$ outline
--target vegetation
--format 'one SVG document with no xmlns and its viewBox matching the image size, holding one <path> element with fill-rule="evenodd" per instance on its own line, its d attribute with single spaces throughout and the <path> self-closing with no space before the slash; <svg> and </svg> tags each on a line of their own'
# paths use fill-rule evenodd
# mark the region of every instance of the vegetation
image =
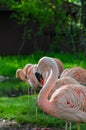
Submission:
<svg viewBox="0 0 86 130">
<path fill-rule="evenodd" d="M 5 80 L 1 82 L 0 83 L 0 96 L 19 96 L 25 94 L 27 94 L 27 90 L 29 86 L 28 85 L 28 84 L 23 82 L 23 81 L 16 79 L 16 70 L 20 68 L 23 68 L 26 64 L 30 63 L 35 64 L 37 64 L 38 61 L 41 57 L 46 56 L 54 57 L 58 58 L 63 62 L 64 66 L 64 68 L 68 68 L 76 66 L 80 66 L 86 68 L 86 60 L 83 54 L 79 53 L 78 56 L 78 58 L 76 59 L 73 54 L 67 54 L 53 53 L 45 52 L 47 53 L 42 52 L 38 52 L 32 55 L 22 56 L 8 56 L 4 57 L 0 56 L 0 75 L 4 76 L 9 78 L 9 80 Z"/>
<path fill-rule="evenodd" d="M 17 78 L 10 78 L 1 82 L 0 83 L 0 97 L 4 97 L 2 96 L 7 97 L 13 97 L 20 96 L 26 94 L 28 94 L 28 87 L 31 87 L 25 83 L 21 81 L 16 79 Z"/>
<path fill-rule="evenodd" d="M 56 52 L 58 51 L 60 52 L 69 51 L 73 52 L 75 56 L 77 56 L 77 52 L 83 51 L 83 53 L 85 53 L 85 49 L 84 49 L 86 45 L 85 46 L 86 37 L 85 39 L 86 33 L 86 9 L 86 2 L 82 0 L 81 1 L 75 0 L 52 0 L 54 1 L 48 0 L 43 0 L 45 1 L 39 0 L 19 0 L 21 1 L 11 0 L 8 1 L 4 0 L 0 0 L 0 4 L 1 3 L 3 7 L 8 7 L 8 9 L 13 11 L 13 13 L 12 18 L 16 18 L 14 19 L 19 24 L 23 24 L 25 25 L 24 30 L 23 41 L 21 47 L 19 51 L 19 54 L 21 54 L 21 50 L 22 50 L 26 40 L 27 39 L 28 41 L 32 39 L 33 41 L 33 49 L 34 51 L 38 50 L 36 49 L 45 51 L 48 50 Z M 36 39 L 40 38 L 38 37 L 42 37 L 45 36 L 47 37 L 47 42 L 45 39 L 43 43 Z M 44 47 L 44 42 L 47 45 L 45 46 Z"/>
<path fill-rule="evenodd" d="M 31 95 L 33 96 L 27 95 L 29 96 L 25 95 L 23 96 L 22 96 L 14 98 L 10 98 L 4 97 L 0 98 L 0 118 L 12 120 L 16 120 L 19 124 L 24 125 L 22 124 L 27 124 L 27 123 L 31 124 L 35 125 L 34 124 L 38 126 L 39 127 L 53 127 L 64 128 L 65 124 L 65 121 L 60 119 L 59 119 L 49 116 L 48 115 L 43 113 L 39 107 L 37 107 L 38 113 L 36 117 L 36 106 L 35 104 L 37 100 L 37 95 Z M 76 130 L 77 125 L 74 122 L 72 125 L 73 130 Z M 86 124 L 81 124 L 81 129 L 85 130 L 86 128 Z"/>
<path fill-rule="evenodd" d="M 86 60 L 85 56 L 81 53 L 78 53 L 77 58 L 72 54 L 65 53 L 64 55 L 64 53 L 60 54 L 62 53 L 58 53 L 46 52 L 38 51 L 38 52 L 31 55 L 19 56 L 5 56 L 7 57 L 0 56 L 0 75 L 8 76 L 14 78 L 15 78 L 15 74 L 17 69 L 19 68 L 23 68 L 25 65 L 29 63 L 36 64 L 41 57 L 46 56 L 56 57 L 60 59 L 63 63 L 65 68 L 67 68 L 75 66 L 81 66 L 85 68 L 86 68 Z"/>
<path fill-rule="evenodd" d="M 0 75 L 8 76 L 12 78 L 17 78 L 15 77 L 16 71 L 18 68 L 23 68 L 26 64 L 30 63 L 35 64 L 37 64 L 38 61 L 41 57 L 46 56 L 56 57 L 60 59 L 63 63 L 64 64 L 64 68 L 67 68 L 75 66 L 81 66 L 85 68 L 86 68 L 86 60 L 84 54 L 80 53 L 78 53 L 77 58 L 72 54 L 64 53 L 66 54 L 62 53 L 64 54 L 57 53 L 53 53 L 45 52 L 47 53 L 40 51 L 38 51 L 38 52 L 31 55 L 17 56 L 4 56 L 6 57 L 0 56 Z"/>
<path fill-rule="evenodd" d="M 12 18 L 15 18 L 17 23 L 20 24 L 24 24 L 24 30 L 23 41 L 19 53 L 20 54 L 26 39 L 30 40 L 31 39 L 33 40 L 34 44 L 34 50 L 35 50 L 39 51 L 31 55 L 25 56 L 10 56 L 4 57 L 0 56 L 0 75 L 7 76 L 10 78 L 9 83 L 6 81 L 1 82 L 0 85 L 0 96 L 4 96 L 0 98 L 0 118 L 3 118 L 11 120 L 13 119 L 17 120 L 21 124 L 30 122 L 29 123 L 33 124 L 37 123 L 37 125 L 42 126 L 51 126 L 49 125 L 63 127 L 65 123 L 63 120 L 57 119 L 44 114 L 44 116 L 42 112 L 39 107 L 38 110 L 38 115 L 36 118 L 35 108 L 35 104 L 37 100 L 37 95 L 26 95 L 28 88 L 26 84 L 22 82 L 17 80 L 15 76 L 16 71 L 18 68 L 22 68 L 28 63 L 37 63 L 39 59 L 43 56 L 47 56 L 56 57 L 60 59 L 63 63 L 64 64 L 64 68 L 67 68 L 76 66 L 80 66 L 86 68 L 86 60 L 85 55 L 86 54 L 85 50 L 86 44 L 85 46 L 86 36 L 86 3 L 82 0 L 79 2 L 76 0 L 52 0 L 54 1 L 48 0 L 26 0 L 18 0 L 20 1 L 12 0 L 0 0 L 0 5 L 1 3 L 3 7 L 6 7 L 13 12 Z M 16 92 L 18 91 L 21 86 L 23 91 L 24 91 L 23 96 L 21 94 L 17 96 L 21 96 L 19 97 L 6 97 L 10 94 L 15 91 Z M 37 38 L 43 36 L 41 35 L 46 35 L 49 40 L 48 42 L 45 42 L 46 45 L 44 47 L 44 43 L 37 41 Z M 65 54 L 65 44 L 69 51 L 75 53 L 73 54 Z M 81 124 L 81 129 L 85 130 L 86 129 L 86 125 L 84 123 L 82 126 Z M 73 129 L 75 130 L 76 129 L 76 125 L 74 123 Z M 79 53 L 83 51 L 84 54 Z M 43 48 L 43 52 L 38 50 L 42 50 Z M 57 52 L 61 52 L 61 54 L 59 53 L 55 53 Z"/>
</svg>

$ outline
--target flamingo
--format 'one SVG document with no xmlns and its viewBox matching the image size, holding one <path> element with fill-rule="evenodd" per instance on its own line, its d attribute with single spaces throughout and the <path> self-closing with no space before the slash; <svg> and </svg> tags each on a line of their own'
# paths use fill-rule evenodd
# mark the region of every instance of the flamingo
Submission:
<svg viewBox="0 0 86 130">
<path fill-rule="evenodd" d="M 79 84 L 85 85 L 86 83 L 86 69 L 85 69 L 81 67 L 75 67 L 73 68 L 65 70 L 67 71 L 64 70 L 60 76 L 60 77 L 69 76 L 73 78 L 79 82 L 81 83 Z"/>
<path fill-rule="evenodd" d="M 59 70 L 59 76 L 60 76 L 64 69 L 64 67 L 62 61 L 56 58 L 53 58 L 58 66 Z"/>
<path fill-rule="evenodd" d="M 27 79 L 25 77 L 26 74 L 25 74 L 24 70 L 19 68 L 19 69 L 16 70 L 16 78 L 20 79 L 26 82 L 27 82 Z"/>
<path fill-rule="evenodd" d="M 38 86 L 42 87 L 42 84 L 38 82 L 34 74 L 36 70 L 37 66 L 38 65 L 30 65 L 28 64 L 24 66 L 26 67 L 22 68 L 24 69 L 19 71 L 20 72 L 20 76 L 19 74 L 17 75 L 21 77 L 18 78 L 23 79 L 24 82 L 25 80 L 29 83 L 32 88 L 35 88 L 33 87 L 38 88 Z M 63 85 L 72 83 L 73 84 L 79 84 L 78 81 L 77 81 L 70 77 L 66 77 L 58 79 L 58 83 L 56 83 L 56 85 L 53 90 L 52 89 L 49 95 L 50 98 L 52 94 L 57 88 L 60 88 L 58 87 Z M 58 66 L 59 70 L 59 77 L 60 75 L 61 74 L 63 70 L 63 66 L 61 61 L 59 59 L 55 58 L 53 58 Z M 47 72 L 43 72 L 43 74 L 42 74 L 44 79 L 46 80 L 43 82 L 46 82 L 47 78 L 49 75 L 49 71 L 45 71 Z M 25 79 L 24 73 L 25 74 L 26 73 L 27 74 L 29 78 L 27 79 L 29 80 Z M 67 121 L 66 123 L 66 127 L 68 127 Z M 71 122 L 70 124 L 70 130 L 71 130 Z"/>
<path fill-rule="evenodd" d="M 41 85 L 37 80 L 35 76 L 35 73 L 37 66 L 36 64 L 26 64 L 23 69 L 17 69 L 16 74 L 16 78 L 19 78 L 24 81 L 29 83 L 32 88 L 37 88 L 41 86 L 42 87 Z M 61 61 L 62 60 L 56 59 L 58 58 L 53 58 L 55 61 L 59 69 L 59 77 L 60 75 L 64 69 L 63 65 Z M 45 78 L 45 83 L 49 74 L 49 71 L 47 71 L 43 73 L 43 77 Z"/>
<path fill-rule="evenodd" d="M 34 73 L 35 73 L 36 68 L 36 64 L 26 64 L 23 69 L 20 68 L 16 70 L 16 78 L 22 79 L 21 80 L 26 82 L 30 84 L 29 85 L 33 88 L 39 87 L 40 86 L 39 83 L 36 78 Z"/>
<path fill-rule="evenodd" d="M 36 64 L 32 66 L 28 69 L 26 69 L 26 74 L 29 80 L 28 81 L 31 86 L 37 88 L 38 87 L 42 87 L 41 83 L 40 85 L 35 76 L 35 73 L 37 66 Z M 55 61 L 59 69 L 59 77 L 60 75 L 64 69 L 63 65 L 61 61 L 62 60 L 56 59 L 58 58 L 53 58 Z M 48 70 L 42 74 L 44 75 L 43 76 L 45 80 L 44 81 L 45 83 L 49 75 L 49 71 Z"/>
<path fill-rule="evenodd" d="M 49 95 L 49 99 L 50 98 L 54 91 L 60 87 L 67 84 L 80 84 L 80 83 L 71 77 L 67 76 L 60 78 L 56 81 L 56 83 L 54 87 L 51 91 Z M 65 130 L 67 130 L 68 126 L 68 122 L 66 122 L 66 125 Z M 69 122 L 69 129 L 71 130 L 71 122 Z M 43 87 L 43 84 L 39 83 L 42 84 L 39 86 Z M 40 77 L 40 75 L 36 75 L 38 76 L 39 79 Z M 65 69 L 66 72 L 68 69 Z M 43 71 L 44 73 L 44 70 Z M 63 70 L 63 72 L 64 72 L 64 71 Z"/>
<path fill-rule="evenodd" d="M 29 88 L 28 93 L 31 93 L 31 94 L 34 93 L 35 89 L 34 91 L 34 86 L 33 85 L 31 81 L 30 83 L 30 78 L 29 80 L 26 74 L 26 71 L 30 69 L 32 65 L 33 67 L 33 64 L 26 64 L 23 69 L 20 68 L 16 70 L 16 78 L 20 79 L 25 82 L 30 84 L 31 88 Z M 35 79 L 36 79 L 36 78 L 35 77 Z M 38 82 L 37 81 L 37 83 L 38 83 Z M 30 91 L 31 91 L 32 92 L 30 92 Z"/>
<path fill-rule="evenodd" d="M 36 88 L 34 87 L 38 86 L 39 83 L 38 82 L 34 74 L 36 72 L 32 72 L 36 69 L 36 65 L 32 64 L 26 64 L 23 69 L 19 68 L 18 70 L 17 68 L 16 74 L 16 78 L 22 79 L 21 80 L 26 82 L 29 83 L 32 88 Z M 28 75 L 27 77 L 27 73 L 28 71 Z"/>
<path fill-rule="evenodd" d="M 33 64 L 28 64 L 24 66 L 24 69 L 22 69 L 20 68 L 16 70 L 16 78 L 18 78 L 26 82 L 29 82 L 27 80 L 26 73 L 27 69 L 29 69 L 32 65 Z"/>
<path fill-rule="evenodd" d="M 36 78 L 35 75 L 36 70 L 37 66 L 38 65 L 34 64 L 29 68 L 27 68 L 25 72 L 27 76 L 27 80 L 30 85 L 32 88 L 36 88 L 40 86 L 39 83 Z"/>
<path fill-rule="evenodd" d="M 62 77 L 64 77 L 64 76 L 70 69 L 71 68 L 67 68 L 65 69 L 64 69 L 60 75 L 60 79 Z"/>
<path fill-rule="evenodd" d="M 51 91 L 49 95 L 49 99 L 54 92 L 55 91 L 59 88 L 64 85 L 71 84 L 80 84 L 80 83 L 71 77 L 67 76 L 63 77 L 58 79 L 57 80 L 54 87 Z"/>
<path fill-rule="evenodd" d="M 54 87 L 51 91 L 48 97 L 50 100 L 50 98 L 52 95 L 54 91 L 57 91 L 55 90 L 62 86 L 68 84 L 80 84 L 80 83 L 71 77 L 66 77 L 68 76 L 60 78 L 56 81 L 56 83 Z M 71 122 L 70 122 L 66 122 L 65 126 L 65 130 L 67 130 L 68 128 L 68 123 L 69 123 L 69 128 L 71 130 Z M 37 76 L 38 76 L 38 75 L 37 74 Z M 40 79 L 40 76 L 39 77 Z M 41 84 L 41 86 L 42 86 L 42 85 Z"/>
<path fill-rule="evenodd" d="M 51 91 L 54 87 L 57 81 L 58 74 L 59 70 L 57 66 L 55 61 L 52 58 L 48 57 L 44 57 L 40 59 L 38 63 L 37 70 L 35 74 L 37 79 L 43 84 L 43 87 L 40 92 L 38 96 L 38 104 L 41 109 L 48 114 L 55 117 L 66 120 L 66 121 L 75 122 L 78 124 L 78 130 L 80 130 L 79 122 L 80 123 L 86 123 L 86 87 L 82 85 L 78 84 L 70 84 L 64 85 L 56 90 L 51 96 L 49 100 L 48 97 Z M 39 79 L 38 78 L 38 75 L 41 75 L 44 69 L 45 72 L 47 69 L 50 70 L 50 74 L 45 84 L 44 84 L 44 81 L 43 77 Z"/>
</svg>

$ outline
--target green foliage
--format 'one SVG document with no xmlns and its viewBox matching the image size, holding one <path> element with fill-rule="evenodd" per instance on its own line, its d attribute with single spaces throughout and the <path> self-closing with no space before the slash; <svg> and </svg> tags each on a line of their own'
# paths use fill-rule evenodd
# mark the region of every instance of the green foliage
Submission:
<svg viewBox="0 0 86 130">
<path fill-rule="evenodd" d="M 79 0 L 68 0 L 68 2 L 70 2 L 74 3 L 78 5 L 81 5 L 81 1 Z"/>
<path fill-rule="evenodd" d="M 39 0 L 20 0 L 19 2 L 15 0 L 9 1 L 1 0 L 1 3 L 6 6 L 7 6 L 12 10 L 16 11 L 14 15 L 18 20 L 21 23 L 25 23 L 29 21 L 32 21 L 34 23 L 36 21 L 38 21 L 40 26 L 40 28 L 48 27 L 51 24 L 55 24 L 55 21 L 57 25 L 57 19 L 60 19 L 60 20 L 58 20 L 58 24 L 59 22 L 60 21 L 61 23 L 61 19 L 63 16 L 65 19 L 64 15 L 64 11 L 62 11 L 61 7 L 62 1 L 58 0 L 51 2 L 53 1 L 47 0 L 43 0 L 45 1 Z"/>
<path fill-rule="evenodd" d="M 38 37 L 43 35 L 44 37 L 44 33 L 47 32 L 47 33 L 50 38 L 50 42 L 48 41 L 50 43 L 47 43 L 50 50 L 57 51 L 64 51 L 62 47 L 60 47 L 60 43 L 63 43 L 68 47 L 72 48 L 72 52 L 76 53 L 76 51 L 73 46 L 75 45 L 75 48 L 77 48 L 76 45 L 78 43 L 80 45 L 83 40 L 80 34 L 81 30 L 82 32 L 81 18 L 81 12 L 80 10 L 81 6 L 78 6 L 80 2 L 77 0 L 71 0 L 67 1 L 59 0 L 52 0 L 54 1 L 48 0 L 19 0 L 21 1 L 14 0 L 10 1 L 12 0 L 7 1 L 5 0 L 0 0 L 0 2 L 3 6 L 7 7 L 14 12 L 12 16 L 13 17 L 15 18 L 18 24 L 25 24 L 26 26 L 26 32 L 24 32 L 26 40 L 28 38 L 30 41 L 33 37 L 34 41 L 33 40 L 34 45 L 33 46 L 34 50 L 41 48 L 42 51 L 42 46 L 37 40 Z M 66 2 L 68 2 L 72 4 L 70 5 L 66 3 Z M 78 4 L 74 5 L 71 3 L 76 3 Z M 80 47 L 77 47 L 79 48 L 77 50 L 81 51 L 82 49 L 79 50 Z M 73 32 L 70 31 L 73 30 Z M 72 30 L 71 28 L 72 25 Z M 52 39 L 51 37 L 52 34 Z M 77 40 L 77 43 L 76 42 Z"/>
<path fill-rule="evenodd" d="M 41 57 L 46 56 L 56 57 L 60 59 L 61 61 L 62 59 L 62 61 L 65 66 L 65 68 L 69 66 L 67 65 L 66 67 L 66 63 L 69 64 L 71 64 L 71 66 L 75 66 L 75 65 L 84 67 L 85 68 L 86 68 L 85 63 L 86 65 L 86 60 L 84 55 L 82 53 L 78 53 L 77 58 L 77 60 L 73 54 L 69 54 L 69 53 L 67 54 L 62 53 L 64 54 L 59 53 L 47 52 L 45 52 L 39 51 L 31 55 L 23 56 L 8 56 L 4 57 L 0 56 L 0 75 L 7 76 L 15 78 L 16 71 L 18 68 L 22 68 L 27 64 L 31 63 L 33 64 L 37 64 L 38 61 Z M 71 60 L 70 58 L 71 56 Z"/>
<path fill-rule="evenodd" d="M 17 68 L 23 68 L 26 64 L 31 63 L 35 63 L 34 55 L 29 55 L 31 56 L 8 56 L 4 57 L 0 56 L 0 68 L 1 72 L 0 70 L 0 75 L 9 76 L 15 77 L 15 75 Z"/>
</svg>

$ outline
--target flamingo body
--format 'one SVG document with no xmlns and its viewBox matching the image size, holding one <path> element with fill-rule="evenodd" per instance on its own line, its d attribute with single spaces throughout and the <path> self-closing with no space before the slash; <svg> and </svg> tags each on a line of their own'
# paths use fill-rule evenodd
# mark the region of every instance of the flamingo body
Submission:
<svg viewBox="0 0 86 130">
<path fill-rule="evenodd" d="M 50 98 L 50 100 L 48 97 L 52 89 L 55 87 L 57 80 L 59 70 L 55 62 L 52 58 L 48 57 L 44 57 L 40 59 L 38 63 L 37 72 L 35 72 L 41 74 L 42 70 L 46 71 L 48 69 L 50 70 L 50 74 L 46 82 L 43 86 L 43 87 L 40 92 L 38 98 L 38 104 L 43 111 L 52 116 L 54 116 L 58 118 L 65 119 L 63 120 L 79 123 L 86 123 L 86 87 L 82 85 L 78 84 L 70 84 L 64 85 L 61 87 L 60 87 L 55 91 L 53 93 Z"/>
<path fill-rule="evenodd" d="M 67 71 L 64 70 L 60 76 L 60 77 L 69 76 L 73 78 L 79 82 L 81 83 L 79 84 L 85 85 L 86 83 L 86 69 L 85 69 L 81 67 L 75 67 L 73 68 L 65 70 Z"/>
<path fill-rule="evenodd" d="M 53 93 L 51 98 L 50 101 L 51 102 L 52 102 L 57 106 L 57 110 L 58 110 L 56 114 L 55 112 L 55 116 L 68 121 L 82 123 L 86 123 L 86 88 L 83 86 L 75 84 L 74 85 L 72 84 L 68 84 L 70 85 L 65 85 L 58 89 Z"/>
<path fill-rule="evenodd" d="M 59 88 L 63 86 L 63 85 L 72 84 L 80 84 L 80 83 L 71 77 L 67 76 L 60 78 L 59 78 L 56 82 L 54 87 L 51 91 L 49 95 L 50 98 L 54 91 L 55 91 Z"/>
</svg>

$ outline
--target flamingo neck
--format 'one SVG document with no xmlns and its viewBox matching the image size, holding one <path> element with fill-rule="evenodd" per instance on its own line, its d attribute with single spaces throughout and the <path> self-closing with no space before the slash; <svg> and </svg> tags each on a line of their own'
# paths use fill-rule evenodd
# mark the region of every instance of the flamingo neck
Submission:
<svg viewBox="0 0 86 130">
<path fill-rule="evenodd" d="M 38 104 L 44 112 L 49 113 L 47 114 L 51 114 L 51 113 L 53 109 L 52 101 L 51 103 L 48 98 L 48 97 L 51 91 L 55 85 L 56 81 L 58 77 L 59 72 L 58 68 L 54 68 L 53 66 L 53 69 L 50 69 L 50 74 L 46 82 L 40 92 L 38 98 Z"/>
</svg>

